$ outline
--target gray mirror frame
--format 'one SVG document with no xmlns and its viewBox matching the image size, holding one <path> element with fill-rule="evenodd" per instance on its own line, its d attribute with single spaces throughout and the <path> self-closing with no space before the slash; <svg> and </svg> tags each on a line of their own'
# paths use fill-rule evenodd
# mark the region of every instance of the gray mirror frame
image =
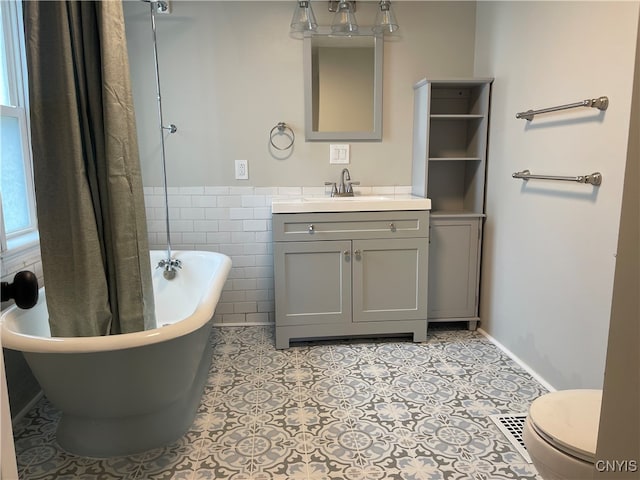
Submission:
<svg viewBox="0 0 640 480">
<path fill-rule="evenodd" d="M 313 131 L 312 92 L 312 48 L 311 41 L 313 37 L 322 34 L 306 34 L 303 40 L 304 93 L 305 115 L 305 135 L 306 141 L 382 141 L 382 135 L 383 61 L 384 45 L 382 34 L 365 34 L 374 38 L 374 114 L 373 131 Z"/>
</svg>

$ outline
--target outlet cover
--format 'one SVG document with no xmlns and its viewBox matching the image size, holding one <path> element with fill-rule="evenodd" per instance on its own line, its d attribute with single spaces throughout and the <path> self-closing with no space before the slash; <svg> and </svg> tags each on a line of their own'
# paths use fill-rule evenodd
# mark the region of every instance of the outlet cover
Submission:
<svg viewBox="0 0 640 480">
<path fill-rule="evenodd" d="M 246 160 L 235 160 L 235 179 L 242 180 L 246 180 L 249 178 L 248 173 L 248 161 Z"/>
<path fill-rule="evenodd" d="M 350 144 L 330 144 L 330 164 L 350 164 Z"/>
</svg>

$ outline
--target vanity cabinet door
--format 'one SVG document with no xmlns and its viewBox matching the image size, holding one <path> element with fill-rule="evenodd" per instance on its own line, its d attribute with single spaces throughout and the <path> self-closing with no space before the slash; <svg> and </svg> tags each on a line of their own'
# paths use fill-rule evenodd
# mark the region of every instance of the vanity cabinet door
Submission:
<svg viewBox="0 0 640 480">
<path fill-rule="evenodd" d="M 322 241 L 308 242 L 274 242 L 274 268 L 275 282 L 276 324 L 283 326 L 321 324 L 327 325 L 351 322 L 351 241 Z"/>
<path fill-rule="evenodd" d="M 378 239 L 353 241 L 353 322 L 391 322 L 401 320 L 409 320 L 426 319 L 427 313 L 428 239 L 404 239 L 384 240 Z"/>
<path fill-rule="evenodd" d="M 429 320 L 448 319 L 455 319 L 477 321 L 478 309 L 478 285 L 481 218 L 453 218 L 445 219 L 432 216 L 431 221 L 430 240 L 429 287 L 428 292 Z"/>
</svg>

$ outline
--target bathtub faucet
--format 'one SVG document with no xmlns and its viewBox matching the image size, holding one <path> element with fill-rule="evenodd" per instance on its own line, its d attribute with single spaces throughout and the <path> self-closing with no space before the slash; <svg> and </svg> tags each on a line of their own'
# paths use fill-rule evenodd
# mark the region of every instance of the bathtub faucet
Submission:
<svg viewBox="0 0 640 480">
<path fill-rule="evenodd" d="M 163 273 L 164 278 L 168 280 L 172 280 L 176 276 L 177 270 L 182 268 L 182 263 L 180 260 L 172 258 L 166 258 L 168 259 L 163 259 L 158 263 L 156 268 L 161 268 L 164 270 Z"/>
</svg>

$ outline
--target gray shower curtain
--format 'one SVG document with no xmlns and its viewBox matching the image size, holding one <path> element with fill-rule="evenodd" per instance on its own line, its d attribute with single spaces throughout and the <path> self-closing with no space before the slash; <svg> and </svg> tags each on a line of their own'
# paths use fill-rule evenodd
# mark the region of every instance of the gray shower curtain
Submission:
<svg viewBox="0 0 640 480">
<path fill-rule="evenodd" d="M 131 332 L 153 327 L 155 323 L 144 202 L 131 90 L 122 5 L 120 1 L 26 1 L 23 5 L 28 69 L 34 175 L 43 268 L 52 336 L 92 336 Z"/>
</svg>

